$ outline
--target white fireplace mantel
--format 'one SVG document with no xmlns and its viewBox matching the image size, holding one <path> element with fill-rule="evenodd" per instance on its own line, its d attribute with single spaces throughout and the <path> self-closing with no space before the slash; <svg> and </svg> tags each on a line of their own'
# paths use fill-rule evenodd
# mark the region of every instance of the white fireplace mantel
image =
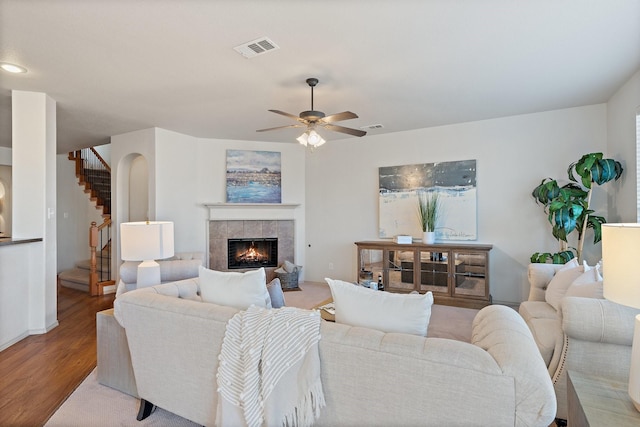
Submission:
<svg viewBox="0 0 640 427">
<path fill-rule="evenodd" d="M 209 211 L 209 220 L 278 220 L 295 219 L 295 210 L 301 205 L 292 203 L 205 203 L 204 205 Z"/>
</svg>

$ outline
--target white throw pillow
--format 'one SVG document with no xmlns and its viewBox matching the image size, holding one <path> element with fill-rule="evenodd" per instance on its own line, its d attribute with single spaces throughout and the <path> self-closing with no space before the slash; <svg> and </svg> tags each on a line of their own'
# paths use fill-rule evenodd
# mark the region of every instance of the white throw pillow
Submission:
<svg viewBox="0 0 640 427">
<path fill-rule="evenodd" d="M 568 262 L 557 272 L 549 283 L 545 293 L 545 300 L 557 310 L 559 310 L 561 301 L 571 284 L 581 275 L 587 270 L 592 268 L 585 264 L 580 266 L 575 258 Z"/>
<path fill-rule="evenodd" d="M 396 332 L 426 336 L 431 313 L 431 307 L 433 303 L 433 296 L 431 292 L 422 295 L 418 294 L 397 294 L 381 291 L 377 291 L 347 282 L 325 278 L 330 287 L 335 306 L 335 321 L 339 323 L 370 328 L 386 332 Z"/>
<path fill-rule="evenodd" d="M 592 298 L 603 299 L 603 278 L 599 272 L 597 265 L 596 268 L 591 268 L 574 280 L 566 292 L 565 296 L 570 296 Z"/>
<path fill-rule="evenodd" d="M 200 265 L 199 272 L 199 280 L 201 296 L 203 301 L 237 308 L 242 310 L 246 309 L 253 304 L 260 307 L 271 308 L 271 303 L 268 291 L 266 285 L 266 276 L 264 268 L 250 271 L 244 273 L 236 272 L 223 272 L 207 269 Z"/>
</svg>

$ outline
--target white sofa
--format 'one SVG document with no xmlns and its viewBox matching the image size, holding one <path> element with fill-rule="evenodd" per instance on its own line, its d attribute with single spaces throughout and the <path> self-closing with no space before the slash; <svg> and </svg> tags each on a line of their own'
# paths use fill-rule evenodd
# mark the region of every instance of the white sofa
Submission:
<svg viewBox="0 0 640 427">
<path fill-rule="evenodd" d="M 117 323 L 114 317 L 114 309 L 107 309 L 96 314 L 97 350 L 97 379 L 100 384 L 108 386 L 138 398 L 137 388 L 132 370 L 128 346 L 124 329 Z M 204 261 L 204 252 L 185 252 L 183 253 L 176 253 L 174 257 L 164 260 L 159 260 L 162 282 L 170 282 L 183 279 L 198 277 L 199 267 Z M 126 261 L 120 265 L 120 280 L 116 294 L 116 298 L 129 291 L 136 289 L 137 269 L 139 262 Z"/>
<path fill-rule="evenodd" d="M 562 266 L 553 264 L 530 264 L 528 270 L 530 292 L 528 300 L 520 304 L 519 312 L 529 327 L 548 369 L 549 374 L 552 379 L 557 399 L 557 418 L 567 420 L 567 385 L 566 374 L 568 369 L 617 381 L 627 382 L 628 378 L 635 317 L 640 311 L 614 303 L 604 299 L 577 297 L 566 297 L 562 299 L 559 311 L 545 301 L 545 293 L 549 283 Z"/>
<path fill-rule="evenodd" d="M 204 252 L 182 252 L 176 254 L 170 258 L 157 261 L 160 266 L 161 278 L 161 283 L 166 283 L 193 277 L 198 277 L 199 271 L 199 266 L 204 265 Z M 137 275 L 137 268 L 141 261 L 124 261 L 119 268 L 120 282 L 117 294 L 136 289 Z"/>
<path fill-rule="evenodd" d="M 431 338 L 395 333 L 384 333 L 376 330 L 322 321 L 319 347 L 322 382 L 326 402 L 316 426 L 379 426 L 402 425 L 441 426 L 548 426 L 556 414 L 556 405 L 552 383 L 529 330 L 520 315 L 506 306 L 489 306 L 479 312 L 473 322 L 471 343 L 441 338 Z M 116 316 L 125 329 L 142 408 L 147 401 L 201 425 L 214 425 L 218 398 L 216 380 L 219 354 L 227 322 L 239 310 L 200 301 L 198 280 L 192 279 L 135 290 L 122 295 L 115 300 Z"/>
</svg>

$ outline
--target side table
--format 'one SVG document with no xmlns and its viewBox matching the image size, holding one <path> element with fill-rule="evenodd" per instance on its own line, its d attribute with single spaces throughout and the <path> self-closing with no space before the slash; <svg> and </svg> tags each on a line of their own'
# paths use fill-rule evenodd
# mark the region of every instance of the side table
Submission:
<svg viewBox="0 0 640 427">
<path fill-rule="evenodd" d="M 316 309 L 320 311 L 321 318 L 326 321 L 335 322 L 335 310 L 331 312 L 322 308 L 324 306 L 329 304 L 333 302 L 333 298 L 330 298 L 313 307 L 313 309 Z"/>
<path fill-rule="evenodd" d="M 637 411 L 628 395 L 627 384 L 590 376 L 579 372 L 568 370 L 567 375 L 568 413 L 568 425 L 577 427 L 588 426 L 592 427 L 609 426 L 623 427 L 640 425 L 640 412 Z"/>
</svg>

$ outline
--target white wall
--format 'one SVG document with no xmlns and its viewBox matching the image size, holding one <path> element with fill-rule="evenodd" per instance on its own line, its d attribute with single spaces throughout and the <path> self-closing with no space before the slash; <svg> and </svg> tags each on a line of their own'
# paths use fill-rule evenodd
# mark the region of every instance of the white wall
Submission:
<svg viewBox="0 0 640 427">
<path fill-rule="evenodd" d="M 13 225 L 12 238 L 17 239 L 42 238 L 40 242 L 3 246 L 0 256 L 0 350 L 29 334 L 37 334 L 46 332 L 57 325 L 56 270 L 56 154 L 56 102 L 44 93 L 12 91 L 12 141 L 11 160 L 13 177 Z"/>
<path fill-rule="evenodd" d="M 112 262 L 112 271 L 116 273 L 115 281 L 119 279 L 118 271 L 120 263 L 119 229 L 121 222 L 129 222 L 129 185 L 131 164 L 140 154 L 146 158 L 149 173 L 148 212 L 150 220 L 156 220 L 155 202 L 156 198 L 155 189 L 155 148 L 156 132 L 155 128 L 151 128 L 111 137 L 111 166 L 112 228 L 112 250 L 114 254 Z"/>
<path fill-rule="evenodd" d="M 471 159 L 477 159 L 478 219 L 478 243 L 494 244 L 491 254 L 491 293 L 495 301 L 520 302 L 528 296 L 526 269 L 531 254 L 537 251 L 557 251 L 557 245 L 551 234 L 551 228 L 542 209 L 531 196 L 531 192 L 544 177 L 565 178 L 568 165 L 586 153 L 606 150 L 606 105 L 583 107 L 382 135 L 331 141 L 307 156 L 306 167 L 307 264 L 305 280 L 322 281 L 324 276 L 355 281 L 357 269 L 355 241 L 377 239 L 378 223 L 378 167 L 387 166 Z M 595 263 L 599 258 L 599 246 L 593 250 L 586 244 L 588 262 Z"/>
<path fill-rule="evenodd" d="M 115 212 L 117 224 L 127 221 L 122 192 L 128 185 L 124 170 L 129 166 L 125 159 L 136 153 L 144 155 L 148 161 L 150 188 L 150 219 L 174 221 L 175 252 L 202 251 L 208 253 L 207 240 L 209 212 L 205 204 L 226 202 L 226 149 L 277 151 L 281 152 L 283 180 L 282 185 L 282 203 L 299 203 L 300 218 L 296 218 L 296 263 L 304 263 L 304 252 L 303 248 L 305 224 L 304 211 L 305 187 L 304 177 L 305 151 L 299 144 L 220 140 L 193 137 L 162 129 L 155 128 L 112 137 L 112 167 L 118 170 L 117 196 L 111 195 L 116 202 Z"/>
<path fill-rule="evenodd" d="M 636 154 L 636 114 L 640 114 L 640 71 L 637 71 L 626 84 L 621 87 L 608 103 L 607 118 L 608 144 L 608 157 L 614 158 L 621 161 L 625 170 L 620 180 L 612 184 L 610 193 L 608 222 L 636 222 L 637 181 Z"/>
<path fill-rule="evenodd" d="M 57 230 L 58 240 L 57 263 L 57 273 L 73 268 L 76 262 L 89 259 L 90 255 L 88 237 L 90 224 L 93 220 L 98 224 L 103 223 L 102 209 L 97 209 L 95 203 L 90 200 L 90 195 L 84 192 L 84 186 L 80 186 L 75 173 L 75 162 L 68 160 L 68 154 L 61 154 L 57 156 Z"/>
<path fill-rule="evenodd" d="M 208 220 L 208 212 L 202 208 L 202 204 L 209 203 L 220 203 L 226 201 L 226 149 L 276 151 L 281 153 L 282 193 L 282 204 L 299 204 L 300 206 L 294 209 L 293 218 L 295 225 L 295 263 L 302 266 L 306 264 L 304 245 L 306 240 L 305 235 L 307 229 L 305 213 L 306 208 L 305 159 L 305 148 L 296 142 L 279 143 L 247 141 L 234 141 L 211 139 L 200 139 L 197 158 L 198 164 L 196 181 L 198 185 L 198 196 L 197 201 L 204 223 Z M 272 217 L 265 211 L 258 211 L 268 220 Z M 304 267 L 299 278 L 306 280 Z M 202 235 L 203 237 L 206 229 L 202 227 Z"/>
</svg>

